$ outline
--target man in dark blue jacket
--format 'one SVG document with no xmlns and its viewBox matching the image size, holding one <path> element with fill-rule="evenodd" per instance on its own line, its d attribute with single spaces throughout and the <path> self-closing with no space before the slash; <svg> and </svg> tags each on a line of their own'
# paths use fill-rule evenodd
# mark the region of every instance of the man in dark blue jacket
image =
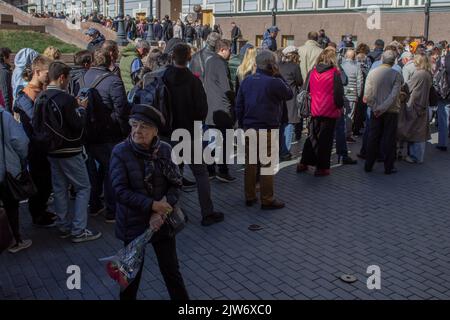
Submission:
<svg viewBox="0 0 450 320">
<path fill-rule="evenodd" d="M 91 164 L 93 159 L 98 162 L 103 173 L 104 181 L 104 191 L 106 206 L 106 222 L 114 222 L 115 209 L 114 200 L 109 177 L 109 162 L 112 150 L 115 145 L 128 135 L 129 131 L 128 119 L 130 111 L 130 105 L 129 105 L 122 80 L 116 75 L 109 70 L 111 63 L 111 57 L 108 51 L 103 50 L 95 51 L 93 66 L 86 73 L 84 77 L 84 84 L 87 89 L 97 83 L 96 90 L 101 98 L 103 106 L 97 106 L 98 108 L 105 107 L 111 115 L 105 115 L 112 119 L 93 119 L 93 122 L 88 119 L 87 128 L 87 149 Z M 100 195 L 94 191 L 98 188 L 93 188 L 92 191 L 90 205 L 90 214 L 95 215 L 103 211 L 100 199 Z M 104 120 L 113 124 L 103 128 L 98 128 L 95 124 Z"/>
<path fill-rule="evenodd" d="M 247 77 L 242 83 L 239 90 L 236 103 L 236 117 L 238 121 L 239 127 L 245 130 L 252 129 L 256 130 L 258 147 L 253 149 L 259 149 L 263 147 L 260 143 L 262 139 L 267 138 L 266 155 L 273 159 L 272 155 L 276 157 L 279 151 L 271 145 L 273 130 L 279 130 L 283 114 L 283 101 L 287 101 L 293 98 L 293 93 L 289 86 L 280 75 L 274 54 L 270 51 L 264 50 L 257 55 L 256 59 L 257 69 L 255 74 Z M 245 188 L 246 205 L 251 206 L 257 201 L 256 194 L 257 171 L 258 167 L 256 163 L 249 163 L 249 143 L 246 142 Z M 261 206 L 262 209 L 280 209 L 284 207 L 284 203 L 279 201 L 274 198 L 273 185 L 273 175 L 269 174 L 260 174 Z M 275 165 L 273 164 L 261 164 L 262 169 Z M 263 129 L 267 129 L 267 134 L 264 133 Z M 275 142 L 278 143 L 278 137 Z M 253 153 L 257 150 L 251 150 Z"/>
<path fill-rule="evenodd" d="M 269 50 L 273 52 L 275 52 L 277 49 L 277 45 L 276 38 L 280 30 L 279 29 L 277 26 L 273 26 L 269 28 L 265 34 L 264 40 L 262 44 L 262 48 L 265 50 Z"/>
</svg>

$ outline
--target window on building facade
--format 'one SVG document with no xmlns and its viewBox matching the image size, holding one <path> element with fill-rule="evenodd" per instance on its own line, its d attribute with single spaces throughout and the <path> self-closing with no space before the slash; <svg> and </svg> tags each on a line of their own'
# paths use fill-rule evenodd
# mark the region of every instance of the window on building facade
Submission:
<svg viewBox="0 0 450 320">
<path fill-rule="evenodd" d="M 291 1 L 290 4 L 291 4 L 290 8 L 294 10 L 305 9 L 312 9 L 314 6 L 314 1 L 312 0 L 289 0 Z"/>
<path fill-rule="evenodd" d="M 238 11 L 241 12 L 248 12 L 257 11 L 258 9 L 258 0 L 238 0 Z"/>
<path fill-rule="evenodd" d="M 367 6 L 374 5 L 387 6 L 392 5 L 392 1 L 394 0 L 361 0 L 361 6 Z"/>
<path fill-rule="evenodd" d="M 282 38 L 282 47 L 286 47 L 292 45 L 293 47 L 294 43 L 294 36 L 292 35 L 283 35 Z"/>
<path fill-rule="evenodd" d="M 262 6 L 261 10 L 264 11 L 269 11 L 273 9 L 274 5 L 274 0 L 262 0 Z M 278 0 L 277 3 L 277 9 L 280 10 L 284 10 L 284 0 Z"/>
</svg>

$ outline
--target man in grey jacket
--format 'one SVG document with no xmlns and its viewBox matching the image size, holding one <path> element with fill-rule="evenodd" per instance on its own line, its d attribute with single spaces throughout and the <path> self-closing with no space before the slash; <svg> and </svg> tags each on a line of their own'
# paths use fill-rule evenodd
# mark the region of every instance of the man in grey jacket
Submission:
<svg viewBox="0 0 450 320">
<path fill-rule="evenodd" d="M 363 101 L 369 105 L 371 109 L 370 128 L 368 140 L 365 168 L 365 172 L 371 172 L 376 159 L 378 148 L 382 148 L 385 156 L 384 161 L 385 174 L 391 174 L 398 171 L 394 168 L 394 164 L 396 153 L 396 141 L 398 121 L 398 116 L 400 108 L 400 91 L 402 83 L 402 78 L 401 74 L 392 69 L 396 59 L 396 55 L 393 51 L 389 50 L 383 53 L 382 58 L 382 65 L 370 72 L 366 80 L 365 91 Z"/>
<path fill-rule="evenodd" d="M 342 158 L 343 164 L 356 164 L 356 161 L 352 159 L 348 156 L 347 142 L 354 143 L 355 141 L 352 137 L 352 121 L 358 99 L 361 96 L 363 83 L 363 74 L 360 66 L 355 59 L 356 55 L 353 49 L 346 50 L 344 61 L 342 63 L 341 67 L 347 78 L 347 83 L 344 87 L 344 114 L 337 120 L 335 133 L 337 154 L 338 154 L 340 161 Z"/>
<path fill-rule="evenodd" d="M 219 130 L 224 138 L 223 143 L 223 147 L 224 156 L 226 153 L 226 129 L 232 129 L 235 121 L 233 113 L 234 107 L 234 100 L 235 94 L 233 90 L 228 62 L 231 56 L 231 41 L 222 39 L 217 41 L 215 45 L 216 53 L 206 60 L 205 69 L 204 86 L 207 97 L 208 105 L 208 114 L 205 123 L 210 128 L 215 128 Z M 208 166 L 210 177 L 214 177 L 223 182 L 231 182 L 236 179 L 229 174 L 228 166 L 226 164 L 226 158 L 223 156 L 223 164 L 218 164 L 219 173 L 215 174 L 215 165 Z"/>
<path fill-rule="evenodd" d="M 401 60 L 403 65 L 402 71 L 404 82 L 408 84 L 413 75 L 416 70 L 416 67 L 414 63 L 414 57 L 412 53 L 408 52 L 404 52 L 400 57 Z"/>
</svg>

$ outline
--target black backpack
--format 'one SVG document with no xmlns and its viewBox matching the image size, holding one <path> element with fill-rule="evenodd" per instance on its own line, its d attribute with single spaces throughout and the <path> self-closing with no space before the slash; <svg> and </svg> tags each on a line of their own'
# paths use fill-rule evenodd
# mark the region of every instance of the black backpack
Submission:
<svg viewBox="0 0 450 320">
<path fill-rule="evenodd" d="M 54 98 L 64 92 L 58 92 L 51 94 L 45 91 L 38 96 L 35 102 L 34 108 L 34 112 L 32 120 L 32 125 L 33 131 L 31 139 L 36 149 L 48 153 L 59 149 L 62 145 L 64 141 L 74 141 L 82 139 L 83 131 L 79 138 L 71 139 L 64 136 L 64 131 L 63 124 L 64 126 L 63 116 L 58 106 L 54 100 Z"/>
<path fill-rule="evenodd" d="M 95 139 L 103 132 L 107 130 L 111 130 L 115 125 L 112 116 L 113 109 L 104 103 L 100 94 L 97 89 L 98 85 L 104 80 L 113 74 L 110 72 L 106 72 L 95 79 L 91 86 L 85 86 L 85 82 L 84 77 L 80 79 L 80 83 L 81 89 L 80 89 L 77 97 L 81 100 L 88 100 L 86 111 L 86 132 L 88 141 Z"/>
<path fill-rule="evenodd" d="M 164 82 L 163 77 L 167 68 L 163 68 L 154 72 L 150 72 L 144 75 L 142 88 L 137 94 L 138 98 L 133 101 L 142 104 L 149 105 L 154 107 L 160 111 L 164 117 L 165 121 L 165 125 L 160 130 L 161 136 L 170 137 L 172 130 L 173 115 L 172 114 L 170 96 L 168 88 Z"/>
</svg>

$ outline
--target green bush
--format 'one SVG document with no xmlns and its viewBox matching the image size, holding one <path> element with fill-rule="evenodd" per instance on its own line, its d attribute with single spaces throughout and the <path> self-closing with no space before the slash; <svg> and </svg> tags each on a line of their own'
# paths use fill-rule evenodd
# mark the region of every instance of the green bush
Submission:
<svg viewBox="0 0 450 320">
<path fill-rule="evenodd" d="M 17 52 L 23 48 L 31 48 L 41 53 L 49 46 L 53 46 L 59 49 L 63 53 L 75 53 L 81 49 L 71 44 L 66 43 L 54 37 L 47 34 L 37 32 L 29 31 L 7 30 L 0 30 L 0 47 L 6 47 L 10 48 L 13 52 Z"/>
</svg>

